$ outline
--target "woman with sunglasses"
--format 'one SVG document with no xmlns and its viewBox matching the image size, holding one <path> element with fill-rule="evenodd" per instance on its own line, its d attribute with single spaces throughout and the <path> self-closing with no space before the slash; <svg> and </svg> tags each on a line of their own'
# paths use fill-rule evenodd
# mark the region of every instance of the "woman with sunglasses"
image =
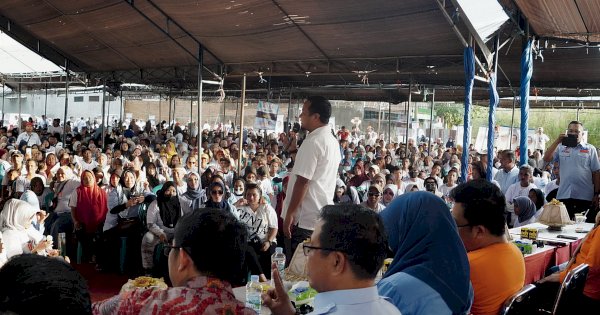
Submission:
<svg viewBox="0 0 600 315">
<path fill-rule="evenodd" d="M 238 218 L 238 213 L 235 207 L 228 202 L 226 197 L 227 191 L 223 182 L 216 180 L 211 183 L 208 188 L 208 199 L 203 206 L 206 208 L 212 208 L 221 209 L 231 213 Z"/>
<path fill-rule="evenodd" d="M 246 224 L 249 234 L 249 244 L 254 250 L 258 256 L 262 270 L 270 270 L 271 263 L 270 260 L 272 255 L 275 251 L 276 237 L 278 226 L 277 216 L 275 211 L 271 206 L 266 203 L 261 190 L 257 184 L 247 184 L 245 198 L 239 200 L 236 204 L 238 211 L 240 221 Z"/>
</svg>

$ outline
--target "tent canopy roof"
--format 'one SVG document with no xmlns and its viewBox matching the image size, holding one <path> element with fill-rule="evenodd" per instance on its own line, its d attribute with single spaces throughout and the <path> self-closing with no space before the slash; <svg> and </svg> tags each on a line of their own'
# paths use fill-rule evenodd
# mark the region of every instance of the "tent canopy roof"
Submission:
<svg viewBox="0 0 600 315">
<path fill-rule="evenodd" d="M 70 70 L 86 73 L 91 84 L 98 80 L 163 85 L 184 89 L 196 86 L 199 46 L 204 48 L 204 78 L 211 80 L 224 76 L 226 88 L 239 88 L 241 75 L 248 74 L 248 88 L 267 88 L 278 89 L 295 87 L 308 93 L 330 85 L 351 87 L 340 96 L 350 99 L 402 100 L 407 92 L 382 92 L 375 87 L 396 84 L 403 86 L 411 81 L 421 84 L 448 86 L 464 86 L 462 55 L 463 46 L 444 15 L 443 10 L 452 15 L 455 9 L 451 1 L 432 0 L 372 1 L 350 0 L 308 1 L 276 0 L 179 0 L 102 0 L 5 0 L 0 3 L 0 29 L 57 64 L 63 65 L 68 58 Z M 535 62 L 532 87 L 574 89 L 594 88 L 598 78 L 595 70 L 600 64 L 600 53 L 597 48 L 589 51 L 561 49 L 548 50 Z M 521 44 L 519 21 L 508 23 L 501 32 L 501 41 L 506 43 L 500 51 L 499 60 L 503 73 L 499 78 L 498 87 L 508 87 L 500 96 L 512 96 L 509 86 L 518 87 Z M 550 34 L 543 19 L 556 16 L 559 1 L 515 1 L 518 7 L 502 3 L 512 17 L 523 11 L 537 35 Z M 597 0 L 587 6 L 578 5 L 590 33 L 600 24 L 593 22 L 599 17 L 585 14 L 585 8 L 593 12 Z M 462 34 L 469 34 L 459 15 L 453 15 L 454 23 Z M 536 7 L 527 3 L 545 3 L 546 14 L 536 19 Z M 359 89 L 368 81 L 370 89 Z M 260 75 L 270 83 L 260 82 Z M 481 88 L 486 83 L 478 82 Z"/>
</svg>

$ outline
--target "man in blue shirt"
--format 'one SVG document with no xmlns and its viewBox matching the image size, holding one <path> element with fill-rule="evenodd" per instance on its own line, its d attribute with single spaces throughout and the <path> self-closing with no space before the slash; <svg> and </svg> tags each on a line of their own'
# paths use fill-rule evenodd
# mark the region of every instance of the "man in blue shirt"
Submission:
<svg viewBox="0 0 600 315">
<path fill-rule="evenodd" d="M 399 310 L 392 304 L 379 295 L 375 283 L 375 278 L 382 266 L 388 246 L 387 239 L 382 220 L 375 212 L 358 205 L 328 205 L 323 208 L 309 242 L 302 244 L 304 253 L 307 257 L 307 267 L 310 286 L 319 292 L 316 296 L 314 302 L 314 310 L 311 314 L 333 314 L 356 315 L 376 314 L 380 315 L 395 314 L 400 314 Z M 276 266 L 273 266 L 273 278 L 276 286 L 263 295 L 264 304 L 276 315 L 293 315 L 295 311 L 284 288 Z"/>
<path fill-rule="evenodd" d="M 501 166 L 494 178 L 500 185 L 501 190 L 504 195 L 506 192 L 511 185 L 518 182 L 519 168 L 515 164 L 515 155 L 514 151 L 510 150 L 506 150 L 499 152 L 498 156 Z"/>
<path fill-rule="evenodd" d="M 587 222 L 594 223 L 598 204 L 598 200 L 600 193 L 600 163 L 598 157 L 598 153 L 593 145 L 583 142 L 582 139 L 584 128 L 581 122 L 577 121 L 573 121 L 569 123 L 568 129 L 566 134 L 561 134 L 547 150 L 544 155 L 544 161 L 549 162 L 559 162 L 560 166 L 560 185 L 557 194 L 557 199 L 564 203 L 572 220 L 575 218 L 575 213 L 585 212 L 589 209 L 587 216 Z M 569 136 L 576 136 L 577 142 L 575 146 L 566 146 L 562 144 L 563 139 Z"/>
</svg>

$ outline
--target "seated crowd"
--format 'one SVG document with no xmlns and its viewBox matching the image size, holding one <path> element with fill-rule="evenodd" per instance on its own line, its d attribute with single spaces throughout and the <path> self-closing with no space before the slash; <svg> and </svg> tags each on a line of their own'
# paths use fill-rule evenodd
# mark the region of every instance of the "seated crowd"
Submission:
<svg viewBox="0 0 600 315">
<path fill-rule="evenodd" d="M 275 314 L 295 314 L 277 270 L 270 262 L 276 247 L 284 247 L 284 202 L 291 192 L 287 185 L 295 164 L 304 166 L 304 161 L 295 161 L 303 133 L 292 130 L 277 137 L 250 131 L 242 145 L 234 130 L 202 130 L 162 124 L 141 129 L 133 121 L 127 129 L 111 128 L 104 139 L 84 126 L 71 131 L 68 124 L 53 134 L 28 122 L 23 133 L 0 127 L 0 173 L 2 184 L 0 211 L 0 277 L 0 312 L 34 313 L 37 307 L 19 295 L 72 307 L 72 313 L 131 314 L 184 310 L 204 314 L 252 314 L 233 294 L 232 287 L 246 284 L 248 274 L 259 275 L 260 282 L 272 278 L 274 287 L 263 295 L 264 304 Z M 507 239 L 508 229 L 536 222 L 545 203 L 555 198 L 565 202 L 571 216 L 586 211 L 588 222 L 595 222 L 600 191 L 600 164 L 595 147 L 580 140 L 574 149 L 561 145 L 562 135 L 544 152 L 530 152 L 528 164 L 517 166 L 517 152 L 505 149 L 491 155 L 437 140 L 429 147 L 427 142 L 387 143 L 369 127 L 363 135 L 356 127 L 351 131 L 343 127 L 336 133 L 341 159 L 334 191 L 329 204 L 319 211 L 317 222 L 300 252 L 307 256 L 307 278 L 318 294 L 314 304 L 317 314 L 497 314 L 505 300 L 524 287 L 525 269 L 523 254 Z M 94 263 L 99 272 L 124 272 L 130 276 L 147 275 L 166 277 L 173 287 L 166 290 L 135 290 L 91 305 L 84 280 L 68 264 L 69 258 Z M 582 302 L 585 306 L 600 307 L 600 238 L 593 229 L 566 269 L 542 281 L 558 283 L 564 280 L 565 272 L 585 262 L 591 267 Z M 55 297 L 27 288 L 41 284 L 71 289 L 56 290 Z M 374 281 L 386 257 L 394 259 L 380 280 Z M 581 135 L 584 125 L 571 121 L 569 133 Z M 34 266 L 59 272 L 35 273 Z M 460 156 L 468 155 L 468 165 L 461 165 Z M 288 259 L 299 252 L 286 249 Z M 71 295 L 73 289 L 83 292 Z"/>
</svg>

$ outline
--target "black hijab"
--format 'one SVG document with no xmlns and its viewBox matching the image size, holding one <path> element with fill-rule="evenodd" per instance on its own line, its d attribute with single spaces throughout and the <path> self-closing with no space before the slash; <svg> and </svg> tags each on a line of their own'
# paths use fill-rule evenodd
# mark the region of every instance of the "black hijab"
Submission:
<svg viewBox="0 0 600 315">
<path fill-rule="evenodd" d="M 213 208 L 227 210 L 225 211 L 231 212 L 231 208 L 225 197 L 225 195 L 226 191 L 224 186 L 221 182 L 217 181 L 215 181 L 209 185 L 208 193 L 209 195 L 206 202 L 205 203 L 205 207 L 208 208 Z M 223 192 L 222 201 L 220 202 L 214 202 L 212 199 L 212 194 L 211 192 L 214 187 L 220 187 Z"/>
<path fill-rule="evenodd" d="M 161 189 L 157 193 L 157 203 L 159 210 L 160 216 L 162 220 L 164 225 L 171 228 L 175 226 L 178 220 L 181 216 L 181 209 L 178 196 L 173 196 L 169 197 L 164 194 L 170 187 L 174 187 L 175 185 L 173 181 L 168 181 L 163 184 Z"/>
</svg>

